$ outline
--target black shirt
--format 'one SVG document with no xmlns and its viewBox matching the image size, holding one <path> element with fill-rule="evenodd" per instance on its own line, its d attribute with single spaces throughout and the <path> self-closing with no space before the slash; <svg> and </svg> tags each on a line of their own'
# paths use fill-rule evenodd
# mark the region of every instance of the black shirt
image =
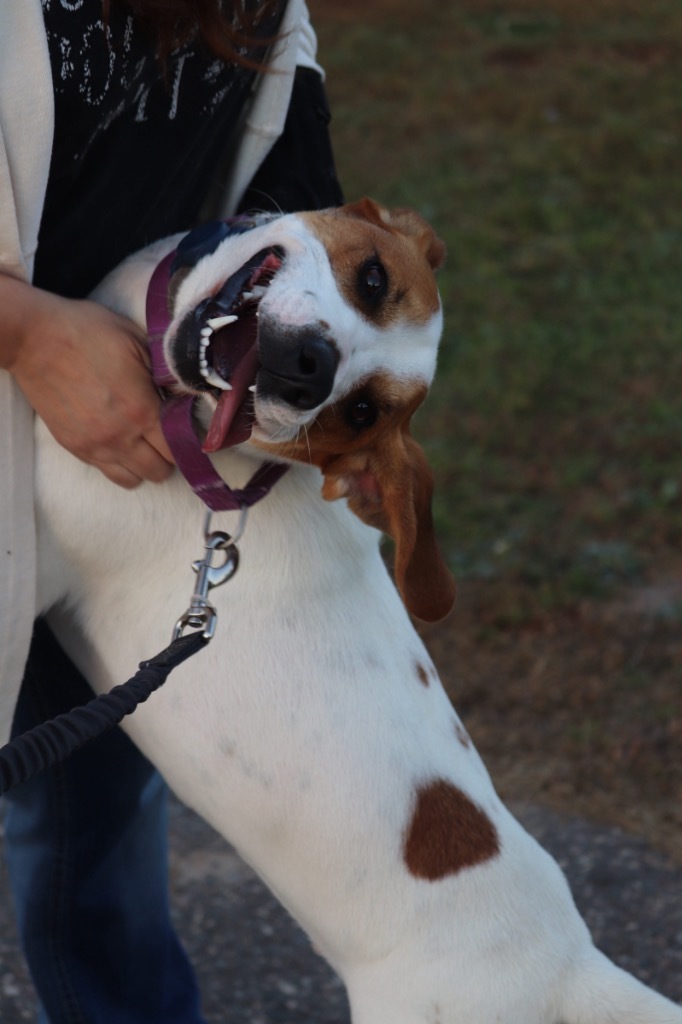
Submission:
<svg viewBox="0 0 682 1024">
<path fill-rule="evenodd" d="M 103 25 L 100 0 L 81 0 L 65 6 L 60 0 L 42 0 L 55 90 L 55 138 L 35 269 L 34 283 L 64 296 L 83 297 L 121 259 L 155 239 L 192 226 L 242 110 L 256 73 L 251 69 L 219 60 L 198 43 L 188 43 L 169 56 L 164 77 L 152 44 L 127 11 L 112 3 L 109 24 Z M 266 39 L 276 33 L 280 12 L 276 20 L 262 21 L 257 33 Z"/>
</svg>

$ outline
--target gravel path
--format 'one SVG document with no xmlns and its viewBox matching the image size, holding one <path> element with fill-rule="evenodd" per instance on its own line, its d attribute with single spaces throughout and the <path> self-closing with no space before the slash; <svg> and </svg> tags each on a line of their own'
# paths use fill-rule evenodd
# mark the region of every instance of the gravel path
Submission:
<svg viewBox="0 0 682 1024">
<path fill-rule="evenodd" d="M 306 1024 L 343 1024 L 349 1019 L 342 984 L 312 950 L 306 938 L 234 853 L 210 828 L 178 804 L 173 804 L 171 833 L 173 906 L 179 928 L 200 977 L 207 1020 L 212 1024 Z M 675 1000 L 682 1001 L 682 870 L 639 841 L 616 830 L 557 815 L 542 808 L 515 806 L 513 811 L 562 864 L 598 945 L 622 965 Z M 35 1001 L 18 949 L 7 898 L 7 880 L 3 864 L 0 868 L 0 1024 L 17 1024 L 35 1019 Z"/>
</svg>

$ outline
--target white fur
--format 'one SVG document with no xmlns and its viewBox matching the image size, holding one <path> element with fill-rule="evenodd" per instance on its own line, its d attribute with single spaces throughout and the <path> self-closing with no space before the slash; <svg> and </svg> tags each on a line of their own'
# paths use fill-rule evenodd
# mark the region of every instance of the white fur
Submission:
<svg viewBox="0 0 682 1024">
<path fill-rule="evenodd" d="M 327 503 L 320 498 L 321 477 L 318 470 L 298 463 L 249 514 L 237 576 L 211 595 L 219 614 L 217 633 L 209 648 L 173 673 L 164 687 L 126 721 L 125 728 L 182 799 L 229 839 L 308 932 L 347 984 L 355 1024 L 682 1024 L 682 1010 L 625 975 L 595 950 L 558 867 L 502 806 L 478 754 L 453 736 L 457 719 L 379 556 L 377 532 L 362 524 L 341 501 Z M 187 604 L 193 581 L 189 563 L 202 554 L 202 506 L 177 474 L 168 483 L 125 493 L 57 446 L 41 423 L 37 425 L 40 599 L 65 647 L 99 692 L 129 678 L 138 662 L 166 646 L 172 625 Z M 320 305 L 343 350 L 338 389 L 345 390 L 372 365 L 430 381 L 435 363 L 439 316 L 419 334 L 400 327 L 393 338 L 382 338 L 340 297 L 319 242 L 290 217 L 261 229 L 269 244 L 281 234 L 295 256 L 267 299 L 283 315 L 313 315 Z M 449 780 L 483 811 L 498 831 L 501 854 L 436 882 L 416 879 L 405 868 L 402 846 L 418 785 L 436 777 Z M 262 245 L 254 232 L 226 242 L 185 279 L 178 297 L 180 313 Z M 139 320 L 149 273 L 165 246 L 128 262 L 96 296 Z M 246 447 L 220 453 L 215 462 L 233 486 L 241 486 L 263 457 Z M 214 527 L 234 529 L 234 514 L 215 516 Z M 416 677 L 415 665 L 426 666 L 433 676 L 427 688 Z M 314 293 L 296 304 L 297 289 Z"/>
</svg>

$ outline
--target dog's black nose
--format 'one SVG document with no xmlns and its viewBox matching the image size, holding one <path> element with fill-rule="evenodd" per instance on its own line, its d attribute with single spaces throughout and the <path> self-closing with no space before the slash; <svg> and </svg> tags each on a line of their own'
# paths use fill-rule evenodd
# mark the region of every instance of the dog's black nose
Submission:
<svg viewBox="0 0 682 1024">
<path fill-rule="evenodd" d="M 259 333 L 259 355 L 261 367 L 258 377 L 259 392 L 264 396 L 279 399 L 301 410 L 309 410 L 321 405 L 331 393 L 339 360 L 339 353 L 333 342 L 311 328 L 294 332 L 279 332 L 262 323 Z"/>
</svg>

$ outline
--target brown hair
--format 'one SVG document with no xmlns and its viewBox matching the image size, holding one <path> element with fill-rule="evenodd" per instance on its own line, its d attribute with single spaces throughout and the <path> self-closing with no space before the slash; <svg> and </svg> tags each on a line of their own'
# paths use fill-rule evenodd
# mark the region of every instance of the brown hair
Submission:
<svg viewBox="0 0 682 1024">
<path fill-rule="evenodd" d="M 225 4 L 220 0 L 102 0 L 104 20 L 108 19 L 111 2 L 133 14 L 142 28 L 155 40 L 162 64 L 174 49 L 191 39 L 196 31 L 201 42 L 214 54 L 224 60 L 259 69 L 265 58 L 267 50 L 277 36 L 256 34 L 260 25 L 275 15 L 282 5 L 282 0 L 260 0 L 255 4 L 248 4 L 248 0 L 234 0 Z M 244 49 L 251 51 L 245 55 Z"/>
</svg>

